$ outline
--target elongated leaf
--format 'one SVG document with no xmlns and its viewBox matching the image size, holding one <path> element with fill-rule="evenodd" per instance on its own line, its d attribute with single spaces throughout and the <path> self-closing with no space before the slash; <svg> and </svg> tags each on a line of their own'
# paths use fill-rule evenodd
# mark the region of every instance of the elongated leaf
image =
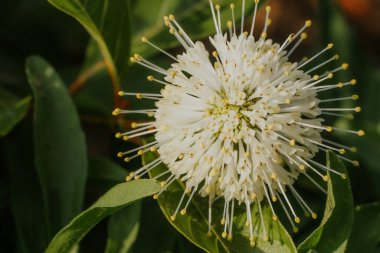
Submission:
<svg viewBox="0 0 380 253">
<path fill-rule="evenodd" d="M 108 238 L 105 253 L 124 253 L 129 252 L 137 236 L 139 230 L 140 222 L 141 202 L 136 202 L 111 216 L 108 222 Z M 127 171 L 115 163 L 105 158 L 98 157 L 90 159 L 89 166 L 89 182 L 96 184 L 97 188 L 102 190 L 121 182 L 124 181 L 127 175 Z"/>
<path fill-rule="evenodd" d="M 140 225 L 141 202 L 136 202 L 124 209 L 112 215 L 108 223 L 108 235 L 107 244 L 106 248 L 105 253 L 125 253 L 132 252 L 132 247 L 137 237 L 139 231 Z"/>
<path fill-rule="evenodd" d="M 168 49 L 176 47 L 179 43 L 174 36 L 169 33 L 167 27 L 164 26 L 163 18 L 165 15 L 174 14 L 176 19 L 193 40 L 199 40 L 215 33 L 215 28 L 213 19 L 210 8 L 209 1 L 194 1 L 188 0 L 182 1 L 164 0 L 162 1 L 138 0 L 133 8 L 134 32 L 132 42 L 132 51 L 142 54 L 146 57 L 152 56 L 153 54 L 158 53 L 155 49 L 141 42 L 141 37 L 144 36 L 149 38 L 163 49 Z M 241 14 L 242 1 L 219 1 L 217 0 L 213 3 L 221 5 L 221 17 L 223 24 L 223 29 L 227 29 L 226 22 L 231 19 L 231 11 L 229 7 L 231 2 L 235 3 L 235 13 L 236 21 L 240 20 Z M 253 2 L 247 2 L 245 12 L 251 16 L 251 11 L 253 8 Z M 261 0 L 261 4 L 265 2 Z"/>
<path fill-rule="evenodd" d="M 160 186 L 153 180 L 140 180 L 138 181 L 129 182 L 117 185 L 110 190 L 89 208 L 76 217 L 53 238 L 45 252 L 48 253 L 66 253 L 71 251 L 74 245 L 76 245 L 88 232 L 92 228 L 103 219 L 137 200 L 153 194 L 159 190 Z"/>
<path fill-rule="evenodd" d="M 223 239 L 221 235 L 223 230 L 222 226 L 218 225 L 214 225 L 212 229 L 212 237 L 207 236 L 208 226 L 208 205 L 204 198 L 195 197 L 186 215 L 178 215 L 174 222 L 169 218 L 175 211 L 185 188 L 183 184 L 176 181 L 165 192 L 160 195 L 158 201 L 161 208 L 166 217 L 171 224 L 190 241 L 207 252 L 213 253 L 216 252 L 243 252 L 247 253 L 254 252 L 297 252 L 290 236 L 281 224 L 272 220 L 272 214 L 269 207 L 264 206 L 263 211 L 264 218 L 270 237 L 269 241 L 264 240 L 264 233 L 262 228 L 259 229 L 255 248 L 250 246 L 249 237 L 249 229 L 245 225 L 246 217 L 245 208 L 237 207 L 235 212 L 234 229 L 234 238 L 230 241 Z M 223 206 L 217 203 L 213 206 L 213 220 L 215 224 L 222 219 Z M 252 211 L 253 224 L 259 224 L 259 217 L 256 206 Z M 154 176 L 167 170 L 163 164 L 155 169 L 151 176 Z M 153 160 L 155 155 L 147 154 L 144 158 L 145 163 Z"/>
<path fill-rule="evenodd" d="M 114 83 L 117 86 L 125 81 L 127 69 L 130 44 L 130 29 L 129 0 L 114 0 L 110 1 L 106 0 L 99 1 L 77 0 L 47 0 L 57 8 L 78 20 L 89 33 L 96 42 L 99 47 Z"/>
<path fill-rule="evenodd" d="M 81 211 L 83 202 L 84 190 L 87 174 L 87 167 L 86 146 L 84 137 L 76 110 L 65 86 L 58 75 L 50 65 L 42 59 L 38 57 L 30 57 L 27 61 L 27 73 L 28 79 L 33 91 L 35 100 L 34 130 L 35 150 L 35 161 L 44 199 L 44 204 L 48 227 L 48 233 L 50 238 L 61 228 L 65 225 L 77 214 Z"/>
<path fill-rule="evenodd" d="M 134 244 L 132 252 L 136 253 L 140 252 L 149 253 L 177 253 L 176 251 L 172 251 L 175 239 L 179 237 L 177 231 L 167 222 L 165 217 L 162 213 L 159 207 L 155 202 L 150 199 L 146 199 L 142 201 L 142 208 L 139 233 L 137 239 Z M 160 235 L 160 238 L 165 238 L 162 240 L 157 240 L 157 235 Z"/>
<path fill-rule="evenodd" d="M 13 218 L 17 232 L 17 243 L 19 252 L 24 253 L 28 253 L 43 252 L 49 241 L 43 205 L 43 197 L 36 169 L 34 165 L 33 144 L 33 133 L 31 128 L 25 124 L 21 124 L 16 127 L 14 132 L 7 136 L 4 142 L 6 149 L 4 149 L 5 159 L 5 164 L 10 171 L 11 177 L 11 209 Z"/>
<path fill-rule="evenodd" d="M 119 183 L 124 181 L 126 176 L 128 175 L 127 171 L 114 162 L 106 158 L 100 157 L 94 157 L 89 160 L 89 178 L 96 180 L 108 181 L 114 183 L 118 182 Z"/>
<path fill-rule="evenodd" d="M 18 97 L 1 87 L 0 88 L 0 137 L 8 134 L 12 129 L 26 114 L 31 99 L 29 96 L 22 99 L 16 98 Z"/>
<path fill-rule="evenodd" d="M 345 250 L 350 233 L 353 221 L 353 202 L 350 183 L 348 179 L 342 179 L 342 177 L 333 173 L 329 173 L 328 193 L 324 217 L 319 227 L 303 242 L 299 245 L 298 249 L 300 253 L 305 252 L 309 252 L 310 249 L 320 253 L 345 252 Z M 327 166 L 341 173 L 347 174 L 346 170 L 342 162 L 331 151 L 328 155 L 328 159 Z"/>
<path fill-rule="evenodd" d="M 380 203 L 378 202 L 376 203 L 359 206 L 355 208 L 355 216 L 354 223 L 347 247 L 347 253 L 366 252 L 379 252 L 380 248 Z"/>
</svg>

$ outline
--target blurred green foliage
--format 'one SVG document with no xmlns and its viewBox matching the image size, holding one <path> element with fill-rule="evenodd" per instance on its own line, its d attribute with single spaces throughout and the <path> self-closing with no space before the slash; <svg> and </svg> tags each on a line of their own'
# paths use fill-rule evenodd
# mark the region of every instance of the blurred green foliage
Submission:
<svg viewBox="0 0 380 253">
<path fill-rule="evenodd" d="M 358 79 L 359 85 L 339 92 L 359 94 L 363 111 L 352 120 L 342 119 L 332 123 L 366 131 L 364 138 L 335 135 L 336 139 L 349 146 L 358 147 L 358 152 L 352 155 L 361 162 L 360 169 L 348 164 L 348 170 L 353 190 L 353 204 L 357 207 L 353 213 L 348 181 L 339 184 L 334 179 L 330 182 L 328 203 L 325 212 L 323 208 L 324 200 L 300 180 L 299 186 L 304 188 L 307 201 L 324 217 L 321 226 L 315 222 L 302 222 L 299 235 L 292 235 L 295 245 L 281 224 L 276 227 L 281 245 L 272 245 L 267 242 L 258 242 L 258 247 L 251 248 L 244 232 L 230 243 L 214 237 L 207 238 L 207 223 L 201 219 L 205 215 L 201 207 L 172 224 L 181 234 L 174 229 L 166 219 L 178 202 L 180 185 L 174 186 L 158 204 L 164 213 L 151 198 L 133 202 L 157 191 L 157 185 L 152 181 L 137 181 L 120 185 L 128 171 L 140 167 L 141 160 L 124 165 L 115 156 L 118 151 L 134 147 L 136 143 L 121 143 L 113 139 L 115 131 L 127 127 L 127 120 L 111 118 L 113 106 L 150 107 L 149 103 L 143 104 L 135 99 L 125 101 L 114 95 L 120 88 L 143 92 L 159 90 L 146 81 L 147 72 L 139 67 L 128 63 L 129 55 L 135 52 L 168 66 L 167 60 L 150 47 L 140 42 L 142 36 L 147 36 L 163 49 L 178 53 L 178 45 L 163 25 L 162 16 L 173 13 L 194 39 L 205 39 L 214 29 L 207 1 L 193 0 L 137 0 L 90 1 L 86 0 L 48 0 L 52 5 L 44 0 L 17 0 L 1 2 L 0 31 L 0 163 L 0 252 L 43 253 L 50 243 L 48 252 L 87 252 L 172 253 L 204 252 L 187 240 L 210 252 L 296 252 L 296 244 L 302 252 L 317 248 L 322 252 L 343 252 L 347 244 L 347 252 L 358 252 L 358 245 L 364 245 L 363 252 L 380 252 L 379 204 L 361 205 L 380 200 L 380 122 L 378 97 L 380 93 L 380 70 L 369 56 L 358 30 L 354 30 L 334 1 L 324 0 L 318 4 L 319 35 L 309 52 L 314 52 L 328 42 L 333 40 L 340 57 L 351 64 L 350 70 L 338 75 L 339 80 Z M 222 0 L 222 17 L 225 21 L 229 14 L 228 3 Z M 340 170 L 344 169 L 334 155 L 332 161 Z M 27 58 L 33 54 L 42 56 L 46 61 L 39 57 Z M 251 3 L 246 5 L 248 14 L 252 7 Z M 235 1 L 237 10 L 241 5 L 241 1 Z M 326 93 L 325 97 L 333 97 L 335 93 Z M 336 232 L 340 236 L 332 238 Z M 350 235 L 353 214 L 354 220 Z"/>
</svg>

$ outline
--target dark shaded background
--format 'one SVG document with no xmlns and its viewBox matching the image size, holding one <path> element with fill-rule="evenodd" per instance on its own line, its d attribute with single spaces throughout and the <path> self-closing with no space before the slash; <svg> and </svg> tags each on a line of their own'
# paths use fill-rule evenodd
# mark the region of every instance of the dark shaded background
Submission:
<svg viewBox="0 0 380 253">
<path fill-rule="evenodd" d="M 359 152 L 353 156 L 361 162 L 360 168 L 348 167 L 352 181 L 355 204 L 369 203 L 380 199 L 380 108 L 378 99 L 380 95 L 380 0 L 339 0 L 333 1 L 301 0 L 273 0 L 269 2 L 272 7 L 270 37 L 277 41 L 283 41 L 290 32 L 298 30 L 303 24 L 305 19 L 313 19 L 315 23 L 307 41 L 302 46 L 295 57 L 301 58 L 305 55 L 310 55 L 329 41 L 335 41 L 337 51 L 343 60 L 351 64 L 351 69 L 346 75 L 358 79 L 359 85 L 352 90 L 361 96 L 360 102 L 363 108 L 363 113 L 357 116 L 350 124 L 353 128 L 366 130 L 367 134 L 363 139 L 336 137 L 348 145 L 358 146 Z M 43 0 L 15 0 L 0 2 L 0 84 L 22 97 L 31 93 L 25 77 L 24 62 L 29 55 L 36 54 L 43 56 L 57 69 L 69 87 L 75 84 L 82 65 L 89 38 L 88 34 L 75 20 L 59 11 Z M 32 131 L 28 127 L 32 122 L 33 109 L 31 108 L 27 116 L 9 137 L 0 139 L 1 152 L 0 157 L 0 252 L 17 252 L 17 235 L 11 213 L 10 186 L 12 179 L 8 166 L 10 157 L 6 153 L 15 137 Z M 109 115 L 93 116 L 86 107 L 89 103 L 88 99 L 74 91 L 73 95 L 80 111 L 82 124 L 86 134 L 89 156 L 104 156 L 114 160 L 116 151 L 121 149 L 114 140 L 112 134 L 116 131 L 110 108 Z M 101 223 L 87 238 L 84 243 L 86 252 L 99 252 L 105 241 L 93 239 L 105 237 L 105 224 Z M 87 203 L 92 203 L 104 190 L 89 182 L 87 194 Z M 175 243 L 176 247 L 188 247 L 192 253 L 198 251 L 183 239 Z M 147 219 L 147 228 L 158 219 L 165 223 L 163 216 L 156 210 L 157 219 Z M 20 151 L 20 160 L 32 155 L 32 150 Z M 112 90 L 110 86 L 106 99 L 112 108 Z M 147 201 L 143 205 L 149 209 L 157 209 L 154 203 Z M 28 143 L 28 138 L 18 138 L 19 143 Z M 103 76 L 104 83 L 109 84 L 108 76 Z M 164 224 L 164 229 L 173 230 Z"/>
</svg>

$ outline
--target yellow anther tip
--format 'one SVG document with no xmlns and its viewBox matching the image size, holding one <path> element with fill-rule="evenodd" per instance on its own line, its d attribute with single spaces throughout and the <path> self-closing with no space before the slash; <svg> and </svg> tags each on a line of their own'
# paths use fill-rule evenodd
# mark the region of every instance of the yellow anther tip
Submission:
<svg viewBox="0 0 380 253">
<path fill-rule="evenodd" d="M 354 159 L 353 164 L 355 167 L 359 167 L 360 165 L 360 164 L 356 159 L 355 161 Z"/>
<path fill-rule="evenodd" d="M 345 174 L 341 174 L 342 179 L 347 179 L 347 175 Z"/>
<path fill-rule="evenodd" d="M 317 214 L 313 212 L 311 215 L 312 219 L 317 219 Z"/>
<path fill-rule="evenodd" d="M 328 175 L 324 175 L 326 176 L 323 176 L 323 180 L 326 182 L 330 181 L 329 180 L 329 179 Z"/>
<path fill-rule="evenodd" d="M 302 33 L 301 36 L 302 39 L 307 39 L 308 38 L 308 34 L 306 33 Z"/>
<path fill-rule="evenodd" d="M 345 63 L 344 64 L 343 63 L 341 67 L 343 70 L 347 70 L 349 68 L 349 64 Z"/>
<path fill-rule="evenodd" d="M 143 41 L 144 43 L 148 41 L 149 40 L 145 37 L 142 37 L 141 39 L 142 43 Z"/>
<path fill-rule="evenodd" d="M 153 194 L 153 199 L 158 199 L 158 195 L 156 193 L 154 196 Z"/>
<path fill-rule="evenodd" d="M 327 46 L 328 49 L 330 49 L 334 47 L 334 44 L 333 43 L 329 43 Z"/>
<path fill-rule="evenodd" d="M 122 152 L 118 152 L 117 155 L 120 159 L 123 155 L 123 153 Z"/>
<path fill-rule="evenodd" d="M 235 6 L 232 2 L 230 5 L 231 10 L 232 9 L 236 8 L 235 7 Z"/>
<path fill-rule="evenodd" d="M 356 133 L 360 136 L 364 136 L 365 134 L 366 133 L 362 130 L 360 130 Z"/>
<path fill-rule="evenodd" d="M 262 33 L 261 36 L 264 40 L 267 36 L 267 33 Z"/>
<path fill-rule="evenodd" d="M 171 221 L 175 221 L 176 217 L 176 216 L 173 215 L 170 217 Z"/>
<path fill-rule="evenodd" d="M 120 114 L 121 112 L 122 111 L 118 108 L 114 109 L 114 111 L 112 113 L 112 115 L 116 116 Z"/>
<path fill-rule="evenodd" d="M 355 110 L 355 112 L 359 112 L 357 113 L 361 112 L 362 108 L 361 110 L 361 107 L 356 107 Z"/>
<path fill-rule="evenodd" d="M 173 21 L 175 20 L 175 16 L 172 14 L 170 14 L 169 17 L 170 20 Z"/>
<path fill-rule="evenodd" d="M 300 224 L 300 218 L 299 217 L 295 217 L 294 221 L 298 224 L 299 222 Z"/>
<path fill-rule="evenodd" d="M 315 81 L 319 79 L 319 75 L 314 75 L 313 78 Z"/>
<path fill-rule="evenodd" d="M 327 77 L 330 79 L 333 78 L 334 75 L 331 73 L 329 74 L 328 75 Z"/>
<path fill-rule="evenodd" d="M 327 127 L 326 130 L 328 132 L 332 132 L 333 130 L 333 128 L 331 127 Z"/>
<path fill-rule="evenodd" d="M 305 167 L 302 163 L 299 167 L 300 170 L 303 171 L 305 170 Z"/>
<path fill-rule="evenodd" d="M 296 142 L 293 138 L 292 140 L 289 141 L 291 142 L 289 142 L 291 146 L 295 146 Z"/>
<path fill-rule="evenodd" d="M 182 209 L 180 213 L 182 214 L 180 215 L 185 215 L 186 213 L 186 209 Z"/>
<path fill-rule="evenodd" d="M 119 138 L 118 139 L 122 137 L 122 134 L 118 132 L 118 133 L 115 134 L 115 138 Z"/>
<path fill-rule="evenodd" d="M 340 149 L 339 152 L 341 155 L 345 154 L 346 153 L 345 149 Z"/>
<path fill-rule="evenodd" d="M 228 20 L 227 23 L 228 28 L 232 28 L 233 24 L 231 20 Z"/>
<path fill-rule="evenodd" d="M 357 80 L 356 79 L 352 79 L 351 82 L 352 85 L 356 85 L 357 84 Z"/>
<path fill-rule="evenodd" d="M 355 94 L 353 95 L 352 96 L 353 101 L 354 100 L 358 100 L 359 98 L 359 96 Z"/>
<path fill-rule="evenodd" d="M 339 58 L 339 55 L 335 55 L 334 58 L 336 60 L 340 59 Z"/>
<path fill-rule="evenodd" d="M 300 230 L 296 227 L 294 227 L 293 230 L 294 233 L 298 233 L 299 231 Z"/>
<path fill-rule="evenodd" d="M 305 24 L 306 27 L 310 27 L 312 25 L 312 21 L 311 20 L 307 20 L 306 19 Z"/>
<path fill-rule="evenodd" d="M 125 162 L 129 162 L 131 159 L 128 157 L 124 159 Z"/>
<path fill-rule="evenodd" d="M 126 182 L 127 180 L 127 182 L 131 181 L 131 177 L 129 176 L 128 175 L 125 179 Z"/>
<path fill-rule="evenodd" d="M 124 96 L 125 93 L 123 91 L 119 91 L 118 94 L 120 96 Z"/>
<path fill-rule="evenodd" d="M 126 141 L 130 138 L 127 136 L 123 136 L 123 140 Z"/>
<path fill-rule="evenodd" d="M 356 147 L 351 147 L 350 150 L 351 152 L 356 153 L 358 151 Z"/>
<path fill-rule="evenodd" d="M 216 5 L 215 6 L 216 10 L 220 10 L 220 5 L 218 4 Z"/>
<path fill-rule="evenodd" d="M 269 12 L 271 11 L 271 6 L 267 5 L 269 6 L 266 6 L 266 11 Z"/>
<path fill-rule="evenodd" d="M 272 216 L 273 221 L 277 221 L 278 217 L 275 215 Z"/>
<path fill-rule="evenodd" d="M 144 154 L 144 150 L 139 150 L 138 152 L 138 156 L 139 154 L 140 156 Z"/>
<path fill-rule="evenodd" d="M 130 57 L 130 61 L 133 63 L 137 62 L 136 61 L 135 57 Z"/>
<path fill-rule="evenodd" d="M 154 79 L 154 77 L 152 76 L 148 76 L 147 79 L 149 81 L 153 81 Z"/>
<path fill-rule="evenodd" d="M 222 235 L 223 238 L 226 238 L 227 236 L 227 232 L 223 232 Z"/>
</svg>

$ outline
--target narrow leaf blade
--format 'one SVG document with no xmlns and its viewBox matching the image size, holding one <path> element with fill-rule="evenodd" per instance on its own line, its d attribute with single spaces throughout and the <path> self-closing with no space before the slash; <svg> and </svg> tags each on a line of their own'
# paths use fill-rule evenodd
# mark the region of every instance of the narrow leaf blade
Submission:
<svg viewBox="0 0 380 253">
<path fill-rule="evenodd" d="M 49 238 L 65 225 L 77 214 L 81 211 L 83 202 L 85 184 L 87 175 L 87 164 L 86 145 L 84 137 L 76 110 L 63 82 L 55 71 L 49 64 L 39 57 L 30 57 L 27 61 L 27 73 L 30 84 L 34 94 L 35 101 L 34 108 L 35 109 L 34 120 L 35 162 L 44 198 L 44 206 L 47 219 Z"/>
<path fill-rule="evenodd" d="M 326 204 L 325 213 L 320 226 L 303 242 L 299 245 L 298 249 L 300 253 L 305 252 L 309 252 L 309 250 L 314 250 L 321 253 L 344 252 L 351 229 L 353 221 L 353 201 L 349 179 L 342 179 L 342 177 L 333 173 L 329 173 L 328 193 Z M 334 153 L 329 152 L 327 165 L 338 172 L 347 175 L 347 172 L 342 162 L 338 159 Z"/>
<path fill-rule="evenodd" d="M 30 102 L 31 98 L 29 96 L 22 99 L 17 98 L 17 97 L 8 91 L 1 87 L 0 88 L 0 137 L 7 135 L 13 128 L 13 127 L 23 119 L 27 112 Z"/>
<path fill-rule="evenodd" d="M 125 81 L 126 74 L 127 70 L 130 45 L 130 38 L 131 28 L 130 30 L 129 0 L 117 0 L 109 1 L 105 0 L 99 1 L 71 0 L 49 0 L 50 3 L 57 8 L 78 20 L 94 39 L 99 47 L 114 83 L 117 86 Z"/>
<path fill-rule="evenodd" d="M 69 253 L 72 249 L 95 225 L 108 216 L 122 209 L 122 208 L 135 201 L 153 194 L 159 190 L 160 186 L 153 180 L 140 180 L 138 181 L 124 183 L 117 185 L 110 190 L 95 203 L 72 220 L 67 226 L 60 230 L 50 243 L 45 252 L 48 253 Z"/>
</svg>

